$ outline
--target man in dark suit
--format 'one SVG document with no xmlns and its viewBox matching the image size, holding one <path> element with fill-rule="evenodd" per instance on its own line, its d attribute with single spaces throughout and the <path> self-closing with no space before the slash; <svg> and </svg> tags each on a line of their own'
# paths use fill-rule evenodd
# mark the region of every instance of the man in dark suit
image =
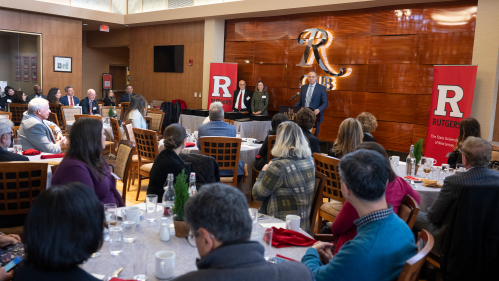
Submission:
<svg viewBox="0 0 499 281">
<path fill-rule="evenodd" d="M 87 98 L 83 99 L 82 100 L 80 104 L 82 108 L 82 114 L 99 115 L 100 113 L 99 106 L 97 101 L 95 99 L 96 95 L 95 90 L 91 89 L 90 88 L 87 92 Z"/>
<path fill-rule="evenodd" d="M 27 97 L 27 102 L 31 101 L 31 99 L 38 98 L 42 98 L 47 99 L 47 96 L 45 95 L 43 95 L 42 90 L 40 86 L 36 85 L 34 88 L 34 94 Z"/>
<path fill-rule="evenodd" d="M 125 89 L 125 93 L 126 92 L 120 99 L 120 103 L 123 102 L 130 102 L 133 96 L 135 96 L 134 92 L 133 94 L 133 89 L 132 85 L 127 85 Z"/>
<path fill-rule="evenodd" d="M 79 104 L 80 103 L 79 98 L 74 96 L 74 90 L 72 86 L 66 86 L 65 89 L 66 96 L 61 97 L 60 100 L 61 104 L 62 104 L 65 106 L 75 106 Z"/>
<path fill-rule="evenodd" d="M 474 188 L 483 187 L 494 187 L 499 189 L 499 172 L 495 170 L 489 170 L 487 167 L 491 159 L 492 147 L 490 143 L 483 139 L 475 137 L 469 137 L 462 143 L 462 158 L 463 164 L 467 170 L 466 172 L 461 172 L 449 177 L 445 178 L 444 183 L 436 200 L 427 212 L 419 212 L 414 227 L 414 231 L 420 231 L 422 228 L 428 230 L 435 237 L 435 243 L 432 252 L 437 254 L 441 254 L 444 239 L 452 217 L 456 210 L 458 200 L 464 187 L 470 187 Z"/>
<path fill-rule="evenodd" d="M 253 93 L 251 90 L 246 89 L 246 83 L 244 80 L 240 80 L 242 81 L 239 81 L 239 90 L 234 91 L 233 98 L 233 111 L 247 111 L 251 113 L 252 112 L 251 105 L 251 101 Z"/>
<path fill-rule="evenodd" d="M 317 123 L 316 132 L 315 136 L 319 136 L 319 130 L 320 124 L 323 120 L 323 111 L 327 108 L 328 104 L 328 100 L 326 91 L 326 87 L 317 83 L 317 76 L 316 72 L 312 71 L 308 73 L 309 84 L 303 85 L 301 88 L 300 98 L 294 106 L 299 106 L 313 108 L 315 115 L 321 113 L 320 119 Z"/>
<path fill-rule="evenodd" d="M 13 133 L 12 129 L 14 124 L 10 120 L 6 118 L 0 117 L 0 162 L 13 161 L 30 161 L 27 157 L 7 151 L 7 148 L 10 146 Z"/>
</svg>

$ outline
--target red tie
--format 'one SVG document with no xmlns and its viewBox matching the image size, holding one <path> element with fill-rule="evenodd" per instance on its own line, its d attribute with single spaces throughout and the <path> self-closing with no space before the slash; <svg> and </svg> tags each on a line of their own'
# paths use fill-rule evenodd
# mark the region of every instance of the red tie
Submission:
<svg viewBox="0 0 499 281">
<path fill-rule="evenodd" d="M 239 99 L 238 107 L 238 111 L 241 111 L 242 109 L 243 94 L 244 94 L 242 90 L 241 91 Z"/>
<path fill-rule="evenodd" d="M 90 109 L 90 115 L 93 115 L 93 112 L 92 107 L 93 101 L 89 101 Z"/>
<path fill-rule="evenodd" d="M 71 106 L 73 106 L 73 98 L 71 97 L 70 96 Z"/>
</svg>

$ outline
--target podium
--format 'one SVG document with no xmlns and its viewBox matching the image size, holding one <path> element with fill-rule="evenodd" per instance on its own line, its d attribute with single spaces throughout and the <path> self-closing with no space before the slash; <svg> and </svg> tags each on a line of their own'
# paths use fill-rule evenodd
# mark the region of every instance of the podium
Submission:
<svg viewBox="0 0 499 281">
<path fill-rule="evenodd" d="M 279 108 L 279 113 L 282 113 L 286 115 L 292 121 L 296 122 L 296 116 L 298 112 L 302 107 L 280 105 Z M 320 122 L 321 114 L 323 113 L 320 113 L 316 115 L 316 120 L 314 125 L 313 128 L 317 128 L 317 124 L 319 120 Z M 310 109 L 313 111 L 315 111 L 311 108 L 308 109 Z"/>
</svg>

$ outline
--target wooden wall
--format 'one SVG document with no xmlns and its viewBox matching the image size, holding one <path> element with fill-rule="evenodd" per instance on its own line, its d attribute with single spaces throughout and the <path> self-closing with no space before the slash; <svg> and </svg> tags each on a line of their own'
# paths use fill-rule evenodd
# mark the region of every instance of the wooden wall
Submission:
<svg viewBox="0 0 499 281">
<path fill-rule="evenodd" d="M 43 49 L 42 59 L 43 61 L 43 70 L 41 74 L 43 79 L 43 91 L 45 95 L 51 87 L 58 87 L 63 92 L 64 86 L 71 85 L 76 89 L 80 89 L 82 84 L 82 21 L 77 19 L 72 19 L 27 12 L 4 9 L 0 9 L 0 29 L 37 33 L 42 33 Z M 61 56 L 72 57 L 72 73 L 53 72 L 53 56 Z M 33 88 L 28 89 L 22 89 L 29 95 L 33 94 Z"/>
<path fill-rule="evenodd" d="M 203 76 L 204 30 L 204 22 L 191 22 L 184 23 L 137 27 L 130 28 L 130 83 L 134 89 L 134 93 L 144 95 L 149 102 L 153 99 L 159 99 L 167 101 L 174 99 L 183 99 L 189 108 L 201 108 L 202 103 L 200 97 L 194 98 L 194 92 L 198 93 L 202 92 Z M 184 73 L 155 73 L 153 67 L 153 47 L 159 45 L 184 45 Z M 193 66 L 188 65 L 189 59 L 193 59 Z"/>
<path fill-rule="evenodd" d="M 305 46 L 298 44 L 297 38 L 302 31 L 309 28 L 320 28 L 330 31 L 335 40 L 327 50 L 327 59 L 335 70 L 341 67 L 353 68 L 351 76 L 336 79 L 336 90 L 328 92 L 329 106 L 325 111 L 319 139 L 334 142 L 340 124 L 345 118 L 354 117 L 366 110 L 378 118 L 378 128 L 373 134 L 376 140 L 388 150 L 408 152 L 410 144 L 426 136 L 433 79 L 433 64 L 471 64 L 476 16 L 476 1 L 457 2 L 422 4 L 406 6 L 392 6 L 348 11 L 312 13 L 283 16 L 230 20 L 226 21 L 225 62 L 238 62 L 238 79 L 244 79 L 252 90 L 259 79 L 264 81 L 270 94 L 269 110 L 278 111 L 278 105 L 294 105 L 288 100 L 299 91 L 299 78 L 313 69 L 321 76 L 327 76 L 315 62 L 312 67 L 306 68 L 295 66 L 300 62 Z M 396 10 L 410 10 L 410 16 L 397 17 Z"/>
</svg>

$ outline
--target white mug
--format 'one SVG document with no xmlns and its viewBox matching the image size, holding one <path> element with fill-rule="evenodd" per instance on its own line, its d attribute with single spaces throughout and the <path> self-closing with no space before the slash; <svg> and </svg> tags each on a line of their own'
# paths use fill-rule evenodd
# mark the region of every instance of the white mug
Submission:
<svg viewBox="0 0 499 281">
<path fill-rule="evenodd" d="M 247 138 L 247 145 L 253 145 L 255 140 L 254 138 Z"/>
<path fill-rule="evenodd" d="M 391 162 L 396 163 L 398 167 L 398 163 L 400 162 L 400 157 L 398 156 L 392 156 L 389 158 Z"/>
<path fill-rule="evenodd" d="M 193 136 L 196 140 L 198 137 L 198 131 L 194 131 Z"/>
<path fill-rule="evenodd" d="M 135 206 L 130 206 L 125 208 L 124 212 L 122 212 L 122 216 L 128 221 L 135 221 L 135 224 L 138 225 L 140 224 L 140 211 L 139 207 Z"/>
<path fill-rule="evenodd" d="M 426 158 L 426 161 L 432 163 L 432 166 L 436 164 L 437 162 L 437 160 L 432 158 Z"/>
<path fill-rule="evenodd" d="M 171 251 L 160 251 L 155 254 L 156 260 L 156 277 L 159 279 L 169 279 L 173 277 L 174 276 L 175 260 L 175 253 Z"/>
<path fill-rule="evenodd" d="M 236 134 L 236 138 L 241 138 L 241 134 Z"/>
<path fill-rule="evenodd" d="M 301 230 L 300 229 L 300 223 L 301 217 L 296 215 L 287 215 L 286 218 L 286 228 L 290 230 L 297 231 Z"/>
</svg>

